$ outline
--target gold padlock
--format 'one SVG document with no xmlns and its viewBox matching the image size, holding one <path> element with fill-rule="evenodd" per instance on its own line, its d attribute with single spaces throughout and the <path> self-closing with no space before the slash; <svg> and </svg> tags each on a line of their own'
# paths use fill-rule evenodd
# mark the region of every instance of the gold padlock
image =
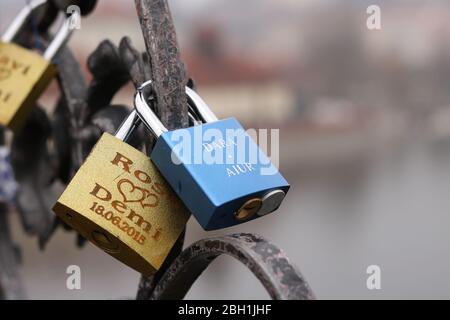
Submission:
<svg viewBox="0 0 450 320">
<path fill-rule="evenodd" d="M 33 10 L 46 3 L 46 1 L 40 0 L 35 0 L 25 7 L 14 20 L 2 37 L 0 43 L 0 124 L 6 126 L 14 131 L 18 130 L 21 126 L 32 107 L 56 74 L 56 67 L 50 62 L 68 40 L 73 30 L 70 26 L 70 19 L 77 18 L 72 16 L 66 19 L 64 23 L 42 56 L 32 51 L 13 43 L 12 42 L 29 17 Z M 75 11 L 74 15 L 79 15 Z"/>
<path fill-rule="evenodd" d="M 134 110 L 128 117 L 114 136 L 104 133 L 52 209 L 60 218 L 86 238 L 109 254 L 136 270 L 148 276 L 152 275 L 159 269 L 184 228 L 190 215 L 188 211 L 155 167 L 148 156 L 124 142 L 141 121 Z"/>
</svg>

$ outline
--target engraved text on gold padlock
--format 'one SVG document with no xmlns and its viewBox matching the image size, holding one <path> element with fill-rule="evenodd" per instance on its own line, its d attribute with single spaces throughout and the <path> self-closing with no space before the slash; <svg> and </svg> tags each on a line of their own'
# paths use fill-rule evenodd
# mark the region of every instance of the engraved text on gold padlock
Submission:
<svg viewBox="0 0 450 320">
<path fill-rule="evenodd" d="M 182 231 L 189 217 L 188 211 L 174 193 L 147 156 L 134 148 L 105 132 L 53 208 L 58 216 L 92 242 L 110 254 L 136 270 L 147 275 L 155 273 L 159 268 Z"/>
<path fill-rule="evenodd" d="M 48 61 L 41 56 L 34 52 L 21 47 L 15 44 L 11 43 L 0 42 L 0 124 L 6 126 L 12 130 L 16 130 L 20 128 L 35 102 L 50 83 L 56 72 L 56 68 Z"/>
</svg>

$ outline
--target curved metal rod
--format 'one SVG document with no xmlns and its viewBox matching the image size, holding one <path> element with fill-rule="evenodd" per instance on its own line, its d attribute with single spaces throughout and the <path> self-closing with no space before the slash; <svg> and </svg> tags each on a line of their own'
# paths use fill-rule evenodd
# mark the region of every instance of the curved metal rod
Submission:
<svg viewBox="0 0 450 320">
<path fill-rule="evenodd" d="M 182 299 L 202 272 L 206 269 L 215 258 L 223 254 L 229 255 L 247 266 L 250 270 L 260 281 L 273 299 L 282 300 L 305 300 L 316 299 L 314 294 L 306 281 L 300 273 L 290 262 L 282 250 L 258 235 L 247 233 L 238 233 L 229 235 L 209 238 L 198 241 L 183 251 L 171 265 L 162 277 L 151 294 L 147 295 L 142 291 L 147 290 L 144 286 L 139 289 L 138 296 L 146 296 L 150 299 Z"/>
</svg>

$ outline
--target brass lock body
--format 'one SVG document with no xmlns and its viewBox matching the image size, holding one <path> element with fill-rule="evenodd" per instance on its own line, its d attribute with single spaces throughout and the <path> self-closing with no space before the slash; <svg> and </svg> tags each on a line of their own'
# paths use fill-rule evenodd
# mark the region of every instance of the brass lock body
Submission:
<svg viewBox="0 0 450 320">
<path fill-rule="evenodd" d="M 17 131 L 22 125 L 26 117 L 35 103 L 49 84 L 57 72 L 56 67 L 52 64 L 52 60 L 69 39 L 73 31 L 71 24 L 71 19 L 79 19 L 79 14 L 76 12 L 66 19 L 52 41 L 48 46 L 42 56 L 33 51 L 13 43 L 13 41 L 35 9 L 46 4 L 46 0 L 33 0 L 26 6 L 21 11 L 13 21 L 2 36 L 0 40 L 0 124 L 6 126 L 13 131 Z"/>
<path fill-rule="evenodd" d="M 159 269 L 184 228 L 190 215 L 188 211 L 159 173 L 148 156 L 108 133 L 104 133 L 52 209 L 62 220 L 75 229 L 84 237 L 114 257 L 136 270 L 148 276 L 152 275 Z"/>
<path fill-rule="evenodd" d="M 13 43 L 0 42 L 0 123 L 14 131 L 18 130 L 24 122 L 26 116 L 30 111 L 36 101 L 47 87 L 57 72 L 55 66 L 36 53 L 19 46 Z"/>
</svg>

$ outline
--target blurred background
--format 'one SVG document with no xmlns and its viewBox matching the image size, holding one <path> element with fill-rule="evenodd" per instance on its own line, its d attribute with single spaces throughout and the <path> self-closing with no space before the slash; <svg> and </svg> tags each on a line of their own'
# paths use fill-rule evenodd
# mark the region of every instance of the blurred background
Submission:
<svg viewBox="0 0 450 320">
<path fill-rule="evenodd" d="M 240 226 L 214 232 L 204 232 L 193 217 L 188 223 L 186 244 L 211 235 L 239 232 L 257 232 L 282 248 L 307 279 L 319 299 L 450 298 L 450 278 L 446 276 L 450 268 L 450 99 L 450 2 L 443 1 L 286 0 L 282 1 L 260 0 L 170 0 L 183 58 L 189 73 L 197 82 L 199 92 L 220 117 L 235 116 L 248 128 L 280 128 L 280 169 L 292 186 L 282 206 L 276 213 Z M 15 240 L 22 246 L 23 262 L 21 271 L 29 298 L 93 299 L 131 298 L 136 294 L 139 275 L 90 244 L 76 250 L 74 234 L 59 230 L 43 253 L 38 250 L 36 240 L 25 236 L 16 217 L 12 217 Z M 137 48 L 145 50 L 133 1 L 100 0 L 95 12 L 82 21 L 82 29 L 76 32 L 70 44 L 80 61 L 84 61 L 102 39 L 109 39 L 118 44 L 122 36 L 129 36 Z M 187 297 L 193 299 L 265 299 L 269 296 L 247 269 L 230 258 L 220 257 L 197 281 Z M 2 0 L 0 6 L 0 33 L 26 1 Z M 71 264 L 80 265 L 82 275 L 81 290 L 66 290 L 66 267 Z M 366 8 L 373 3 L 381 7 L 381 30 L 368 30 Z M 366 268 L 374 264 L 381 267 L 381 290 L 368 290 Z M 116 97 L 115 102 L 131 105 L 132 89 L 127 86 Z M 53 88 L 42 98 L 43 104 L 51 106 L 58 92 Z"/>
</svg>

